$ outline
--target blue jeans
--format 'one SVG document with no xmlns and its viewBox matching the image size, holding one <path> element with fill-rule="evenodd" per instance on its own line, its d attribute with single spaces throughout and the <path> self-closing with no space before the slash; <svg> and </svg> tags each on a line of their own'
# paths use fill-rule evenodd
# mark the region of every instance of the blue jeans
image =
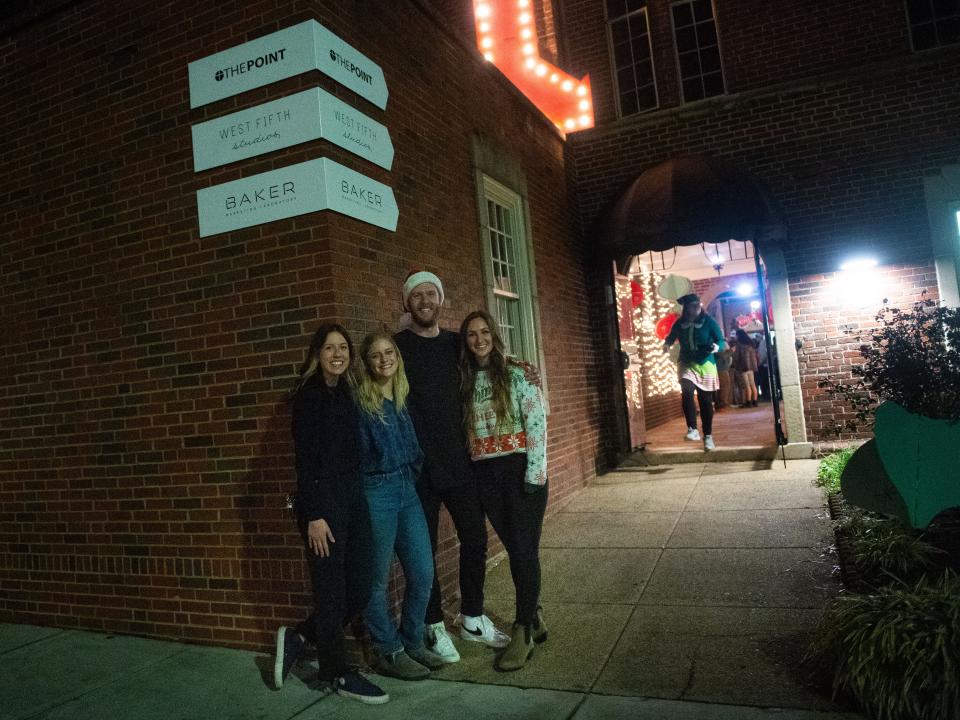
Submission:
<svg viewBox="0 0 960 720">
<path fill-rule="evenodd" d="M 370 600 L 364 612 L 364 618 L 376 649 L 383 655 L 390 655 L 406 648 L 417 649 L 424 645 L 424 620 L 433 582 L 433 558 L 429 535 L 421 503 L 415 488 L 415 479 L 408 467 L 391 473 L 365 476 L 364 485 L 372 527 L 372 564 L 373 584 Z M 390 615 L 387 592 L 394 553 L 398 557 L 405 576 L 405 589 L 399 630 Z"/>
</svg>

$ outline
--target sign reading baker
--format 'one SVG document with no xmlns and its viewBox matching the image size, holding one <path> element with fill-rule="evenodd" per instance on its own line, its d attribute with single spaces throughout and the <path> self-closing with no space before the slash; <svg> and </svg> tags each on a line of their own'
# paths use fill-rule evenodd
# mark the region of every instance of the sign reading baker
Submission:
<svg viewBox="0 0 960 720">
<path fill-rule="evenodd" d="M 386 107 L 388 93 L 382 69 L 367 57 L 335 35 L 315 20 L 309 20 L 190 63 L 188 67 L 191 109 L 315 69 L 319 70 L 382 109 Z"/>
<path fill-rule="evenodd" d="M 349 169 L 327 158 L 319 158 L 197 191 L 197 199 L 200 236 L 204 237 L 317 211 L 328 209 L 395 232 L 398 219 L 398 208 L 391 188 L 362 174 Z"/>
<path fill-rule="evenodd" d="M 394 150 L 387 128 L 320 88 L 314 88 L 196 125 L 192 128 L 195 171 L 201 171 L 313 140 L 322 138 L 388 170 L 392 167 Z"/>
</svg>

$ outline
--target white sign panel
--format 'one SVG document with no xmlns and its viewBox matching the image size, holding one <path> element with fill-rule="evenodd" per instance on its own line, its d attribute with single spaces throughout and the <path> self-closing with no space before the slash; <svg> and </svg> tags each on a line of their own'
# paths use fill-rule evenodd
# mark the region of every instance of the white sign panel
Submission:
<svg viewBox="0 0 960 720">
<path fill-rule="evenodd" d="M 190 63 L 188 68 L 191 104 L 193 108 L 315 69 L 321 71 L 382 109 L 386 107 L 388 92 L 382 69 L 368 58 L 314 20 L 309 20 Z"/>
<path fill-rule="evenodd" d="M 329 209 L 395 232 L 398 218 L 398 208 L 391 188 L 326 158 L 320 158 L 199 190 L 197 196 L 200 236 L 204 237 L 325 209 Z"/>
<path fill-rule="evenodd" d="M 394 150 L 387 128 L 322 89 L 315 88 L 192 126 L 195 171 L 200 171 L 256 156 L 312 140 L 323 138 L 388 170 L 392 167 Z"/>
</svg>

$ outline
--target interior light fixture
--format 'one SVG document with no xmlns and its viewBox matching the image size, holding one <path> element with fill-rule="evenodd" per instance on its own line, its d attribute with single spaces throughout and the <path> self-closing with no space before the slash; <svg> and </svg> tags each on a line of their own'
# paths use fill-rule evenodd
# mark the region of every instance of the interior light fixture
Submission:
<svg viewBox="0 0 960 720">
<path fill-rule="evenodd" d="M 754 287 L 751 283 L 745 282 L 741 282 L 736 288 L 736 294 L 742 297 L 747 297 L 752 295 L 756 292 Z"/>
</svg>

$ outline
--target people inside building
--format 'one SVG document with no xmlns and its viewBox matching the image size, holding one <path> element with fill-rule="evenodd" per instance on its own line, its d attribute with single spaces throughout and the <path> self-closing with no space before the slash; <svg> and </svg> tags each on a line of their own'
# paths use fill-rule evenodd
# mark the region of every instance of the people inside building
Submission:
<svg viewBox="0 0 960 720">
<path fill-rule="evenodd" d="M 715 353 L 717 365 L 719 384 L 719 389 L 715 396 L 715 409 L 719 411 L 729 407 L 733 404 L 733 389 L 734 383 L 732 375 L 732 364 L 733 348 L 728 345 Z"/>
<path fill-rule="evenodd" d="M 767 402 L 770 400 L 769 381 L 770 365 L 768 355 L 768 351 L 764 332 L 758 332 L 753 337 L 754 343 L 757 349 L 757 370 L 755 375 L 758 397 L 758 402 Z"/>
<path fill-rule="evenodd" d="M 667 353 L 674 342 L 680 342 L 678 369 L 681 391 L 681 403 L 687 426 L 686 441 L 701 441 L 697 420 L 697 405 L 699 405 L 703 434 L 704 450 L 716 449 L 712 433 L 712 425 L 714 412 L 713 395 L 720 387 L 715 353 L 726 345 L 718 323 L 703 309 L 699 296 L 693 293 L 679 297 L 677 301 L 683 308 L 681 316 L 674 324 L 664 342 L 663 351 Z"/>
<path fill-rule="evenodd" d="M 356 392 L 359 409 L 361 464 L 363 483 L 371 521 L 373 579 L 370 598 L 363 615 L 376 653 L 376 670 L 382 674 L 406 680 L 424 679 L 445 663 L 444 659 L 426 647 L 424 620 L 434 578 L 433 560 L 427 523 L 416 489 L 423 456 L 407 407 L 409 388 L 402 357 L 392 337 L 380 331 L 367 336 L 361 344 L 357 369 Z M 388 588 L 394 556 L 398 559 L 404 575 L 404 592 L 399 627 L 392 619 Z"/>
<path fill-rule="evenodd" d="M 547 639 L 547 631 L 539 604 L 541 581 L 539 545 L 547 499 L 546 450 L 546 417 L 540 389 L 528 380 L 523 369 L 508 362 L 497 322 L 486 311 L 478 310 L 467 315 L 460 328 L 463 347 L 460 366 L 463 375 L 462 396 L 465 421 L 483 509 L 507 551 L 515 592 L 515 615 L 510 642 L 497 661 L 497 669 L 513 672 L 524 667 L 532 655 L 535 645 Z"/>
<path fill-rule="evenodd" d="M 302 657 L 307 641 L 316 648 L 321 690 L 370 704 L 387 703 L 389 696 L 348 663 L 343 628 L 346 621 L 358 615 L 368 604 L 373 576 L 371 525 L 361 471 L 359 412 L 346 377 L 353 358 L 353 347 L 347 331 L 338 324 L 323 324 L 313 335 L 293 398 L 292 423 L 297 481 L 296 519 L 306 550 L 314 606 L 310 617 L 293 628 L 281 627 L 277 634 L 274 680 L 278 689 Z"/>
<path fill-rule="evenodd" d="M 463 640 L 482 643 L 495 648 L 503 647 L 511 640 L 484 614 L 484 584 L 486 568 L 487 529 L 468 452 L 460 396 L 461 381 L 459 367 L 460 339 L 457 333 L 438 327 L 444 298 L 443 284 L 435 274 L 425 271 L 410 273 L 403 284 L 402 296 L 408 327 L 393 336 L 403 356 L 409 383 L 408 406 L 425 458 L 417 489 L 426 518 L 432 550 L 436 554 L 441 506 L 446 506 L 454 525 L 459 543 L 460 634 Z M 439 579 L 434 567 L 434 580 L 425 617 L 428 648 L 448 662 L 457 662 L 460 656 L 446 628 Z"/>
<path fill-rule="evenodd" d="M 758 365 L 758 354 L 754 342 L 743 329 L 737 329 L 736 334 L 737 339 L 733 359 L 733 365 L 743 393 L 743 399 L 741 407 L 757 407 L 758 396 L 755 375 Z"/>
</svg>

